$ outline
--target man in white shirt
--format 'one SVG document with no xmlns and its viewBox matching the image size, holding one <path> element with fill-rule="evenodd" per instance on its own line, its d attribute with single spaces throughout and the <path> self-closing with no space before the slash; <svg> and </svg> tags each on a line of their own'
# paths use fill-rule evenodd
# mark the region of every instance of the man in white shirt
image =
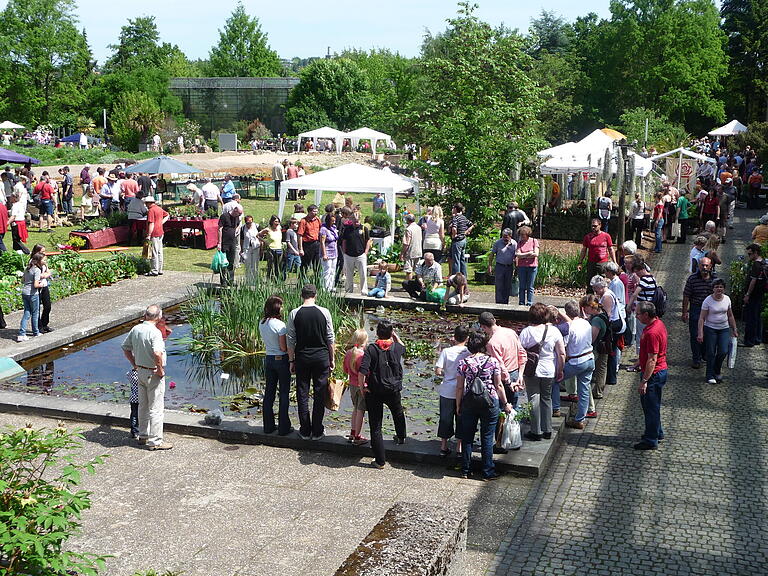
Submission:
<svg viewBox="0 0 768 576">
<path fill-rule="evenodd" d="M 560 317 L 569 323 L 569 330 L 566 339 L 566 362 L 563 372 L 563 380 L 576 376 L 577 383 L 578 405 L 574 419 L 569 421 L 565 424 L 570 428 L 585 429 L 585 418 L 592 400 L 591 385 L 592 374 L 595 368 L 595 362 L 592 345 L 592 327 L 588 321 L 581 317 L 579 304 L 574 300 L 570 300 L 564 305 L 565 315 Z"/>
<path fill-rule="evenodd" d="M 202 191 L 204 200 L 204 209 L 206 212 L 211 209 L 218 210 L 219 203 L 223 205 L 219 188 L 212 182 L 210 178 L 206 178 L 205 183 L 202 187 Z"/>
<path fill-rule="evenodd" d="M 28 177 L 25 175 L 20 175 L 18 182 L 14 186 L 13 190 L 18 199 L 17 203 L 21 206 L 17 209 L 25 214 L 29 197 L 27 187 Z"/>
</svg>

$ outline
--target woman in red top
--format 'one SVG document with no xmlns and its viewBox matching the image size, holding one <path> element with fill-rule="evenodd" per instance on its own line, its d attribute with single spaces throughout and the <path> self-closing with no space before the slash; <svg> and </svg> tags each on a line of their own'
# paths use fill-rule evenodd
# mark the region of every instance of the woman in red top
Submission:
<svg viewBox="0 0 768 576">
<path fill-rule="evenodd" d="M 655 253 L 661 253 L 662 249 L 664 222 L 664 211 L 665 205 L 662 193 L 658 192 L 656 195 L 656 204 L 653 211 L 653 228 L 655 232 Z"/>
</svg>

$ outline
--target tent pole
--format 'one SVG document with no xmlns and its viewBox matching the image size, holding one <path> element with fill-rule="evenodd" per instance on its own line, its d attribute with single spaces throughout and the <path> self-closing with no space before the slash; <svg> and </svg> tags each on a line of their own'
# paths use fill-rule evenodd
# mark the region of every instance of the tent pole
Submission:
<svg viewBox="0 0 768 576">
<path fill-rule="evenodd" d="M 682 172 L 682 168 L 683 154 L 682 150 L 681 148 L 678 166 L 678 173 L 677 184 L 676 189 L 680 190 Z"/>
</svg>

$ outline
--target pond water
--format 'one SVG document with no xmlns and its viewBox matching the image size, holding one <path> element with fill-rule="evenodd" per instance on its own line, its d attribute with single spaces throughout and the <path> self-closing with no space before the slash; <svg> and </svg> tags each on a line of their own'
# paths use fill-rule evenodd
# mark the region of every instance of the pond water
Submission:
<svg viewBox="0 0 768 576">
<path fill-rule="evenodd" d="M 132 323 L 105 332 L 95 337 L 21 362 L 28 374 L 0 385 L 1 389 L 81 399 L 128 404 L 130 391 L 126 375 L 129 365 L 121 350 L 121 344 Z M 220 407 L 226 415 L 261 420 L 260 404 L 264 383 L 261 357 L 252 357 L 222 370 L 218 362 L 205 363 L 187 352 L 177 339 L 191 336 L 190 326 L 178 310 L 169 310 L 166 314 L 168 325 L 173 331 L 166 344 L 168 354 L 165 405 L 168 410 L 204 412 Z M 434 436 L 438 421 L 438 380 L 434 375 L 434 362 L 441 348 L 448 345 L 455 324 L 474 322 L 477 318 L 457 315 L 389 310 L 382 316 L 391 320 L 409 349 L 404 368 L 403 404 L 406 411 L 409 436 Z M 348 430 L 352 408 L 349 393 L 345 391 L 339 411 L 326 413 L 325 426 L 341 431 Z M 379 316 L 371 311 L 364 316 L 372 341 Z M 294 392 L 292 388 L 291 420 L 294 426 L 298 426 Z M 384 429 L 387 434 L 393 433 L 394 429 L 387 414 Z M 520 330 L 524 325 L 502 321 L 501 324 Z"/>
</svg>

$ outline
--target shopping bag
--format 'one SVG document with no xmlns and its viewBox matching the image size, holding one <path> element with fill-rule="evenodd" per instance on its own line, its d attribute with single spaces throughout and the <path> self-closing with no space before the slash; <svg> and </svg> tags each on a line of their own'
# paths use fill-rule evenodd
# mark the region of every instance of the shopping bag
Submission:
<svg viewBox="0 0 768 576">
<path fill-rule="evenodd" d="M 146 239 L 143 243 L 142 250 L 142 259 L 148 259 L 150 254 L 150 241 Z"/>
<path fill-rule="evenodd" d="M 737 355 L 738 345 L 738 337 L 730 337 L 730 345 L 728 357 L 728 365 L 729 369 L 734 369 Z"/>
<path fill-rule="evenodd" d="M 215 253 L 210 266 L 211 270 L 215 273 L 221 272 L 221 271 L 229 266 L 229 263 L 225 253 L 219 250 L 218 249 L 216 253 Z"/>
<path fill-rule="evenodd" d="M 515 420 L 516 413 L 513 409 L 511 413 L 507 414 L 505 419 L 501 445 L 502 448 L 508 450 L 513 450 L 522 447 L 522 440 L 519 422 Z"/>
<path fill-rule="evenodd" d="M 443 303 L 442 302 L 445 296 L 446 288 L 441 286 L 433 288 L 428 288 L 426 292 L 426 300 L 429 302 Z"/>
<path fill-rule="evenodd" d="M 328 410 L 337 411 L 339 408 L 344 389 L 345 389 L 345 381 L 341 379 L 331 378 L 328 383 L 325 405 Z"/>
<path fill-rule="evenodd" d="M 677 238 L 681 236 L 681 224 L 678 222 L 676 222 L 672 224 L 671 229 L 671 236 L 675 238 Z"/>
</svg>

